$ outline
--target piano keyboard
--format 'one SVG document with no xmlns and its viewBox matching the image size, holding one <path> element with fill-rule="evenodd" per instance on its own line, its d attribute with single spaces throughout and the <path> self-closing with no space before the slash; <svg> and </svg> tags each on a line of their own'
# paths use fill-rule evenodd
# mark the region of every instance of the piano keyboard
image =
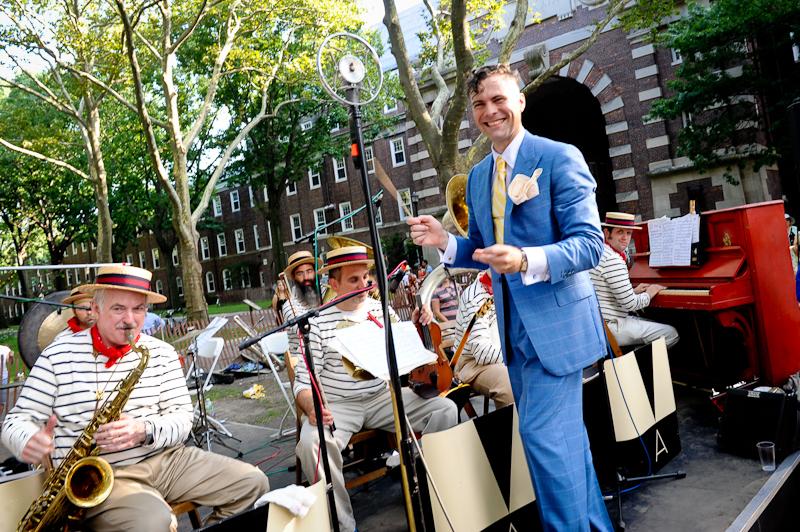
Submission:
<svg viewBox="0 0 800 532">
<path fill-rule="evenodd" d="M 710 296 L 710 289 L 665 289 L 661 291 L 656 295 L 673 296 L 680 296 L 699 297 Z"/>
</svg>

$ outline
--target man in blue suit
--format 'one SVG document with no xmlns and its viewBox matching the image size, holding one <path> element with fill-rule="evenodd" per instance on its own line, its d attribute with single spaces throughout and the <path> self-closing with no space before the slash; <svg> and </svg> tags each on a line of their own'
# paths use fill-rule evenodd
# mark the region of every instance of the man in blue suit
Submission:
<svg viewBox="0 0 800 532">
<path fill-rule="evenodd" d="M 587 271 L 598 263 L 604 247 L 595 197 L 596 184 L 578 148 L 529 134 L 522 126 L 521 115 L 526 103 L 516 75 L 506 64 L 477 69 L 466 85 L 476 125 L 492 141 L 492 152 L 470 171 L 467 188 L 469 215 L 468 239 L 448 234 L 434 217 L 426 216 L 408 218 L 414 243 L 439 248 L 443 262 L 462 267 L 482 268 L 490 266 L 502 346 L 520 419 L 520 429 L 545 530 L 612 530 L 594 470 L 582 414 L 582 369 L 606 354 L 604 331 L 596 297 Z"/>
</svg>

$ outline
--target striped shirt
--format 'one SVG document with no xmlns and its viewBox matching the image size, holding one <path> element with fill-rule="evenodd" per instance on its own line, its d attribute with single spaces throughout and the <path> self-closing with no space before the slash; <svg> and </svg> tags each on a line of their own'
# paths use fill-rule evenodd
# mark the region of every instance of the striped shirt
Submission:
<svg viewBox="0 0 800 532">
<path fill-rule="evenodd" d="M 53 342 L 39 356 L 26 381 L 15 406 L 4 420 L 2 430 L 2 442 L 19 458 L 29 439 L 45 425 L 50 415 L 55 414 L 58 420 L 55 428 L 53 461 L 57 464 L 64 458 L 92 418 L 98 405 L 97 392 L 103 392 L 100 407 L 119 383 L 139 364 L 140 356 L 132 351 L 110 368 L 105 368 L 106 356 L 98 355 L 95 359 L 89 329 Z M 141 335 L 138 345 L 149 348 L 150 361 L 122 411 L 128 415 L 152 422 L 154 429 L 154 443 L 148 446 L 141 445 L 122 451 L 100 455 L 113 465 L 127 465 L 134 464 L 167 448 L 183 444 L 192 426 L 193 410 L 178 356 L 171 346 L 153 337 Z"/>
<path fill-rule="evenodd" d="M 449 321 L 455 319 L 458 311 L 459 303 L 457 290 L 454 282 L 450 281 L 446 284 L 442 284 L 433 292 L 432 299 L 439 301 L 439 305 L 440 313 Z"/>
<path fill-rule="evenodd" d="M 318 317 L 310 320 L 309 344 L 313 359 L 314 369 L 325 395 L 329 399 L 346 399 L 358 396 L 367 396 L 386 390 L 386 384 L 380 379 L 356 380 L 347 372 L 342 363 L 341 354 L 330 346 L 332 340 L 335 336 L 337 329 L 366 321 L 368 312 L 377 318 L 382 318 L 381 302 L 368 297 L 358 310 L 350 312 L 343 311 L 334 306 L 322 311 Z M 300 391 L 310 388 L 310 381 L 304 358 L 302 356 L 296 367 L 296 376 L 293 390 L 296 396 Z M 393 322 L 396 318 L 394 311 L 390 309 Z"/>
<path fill-rule="evenodd" d="M 596 291 L 602 316 L 606 320 L 628 317 L 629 313 L 649 306 L 650 298 L 646 291 L 636 295 L 631 284 L 628 270 L 620 255 L 613 250 L 609 245 L 605 244 L 603 254 L 598 265 L 589 272 Z"/>
<path fill-rule="evenodd" d="M 489 365 L 503 362 L 495 308 L 493 304 L 490 309 L 475 322 L 457 364 L 457 369 L 461 368 L 472 358 L 478 365 Z M 460 341 L 472 318 L 490 296 L 478 278 L 463 291 L 459 300 L 459 306 L 456 321 L 456 338 Z"/>
<path fill-rule="evenodd" d="M 292 295 L 290 299 L 284 302 L 281 308 L 281 313 L 284 323 L 311 310 L 306 304 Z M 288 348 L 291 355 L 303 357 L 303 355 L 300 351 L 300 340 L 297 325 L 287 328 L 288 340 Z"/>
</svg>

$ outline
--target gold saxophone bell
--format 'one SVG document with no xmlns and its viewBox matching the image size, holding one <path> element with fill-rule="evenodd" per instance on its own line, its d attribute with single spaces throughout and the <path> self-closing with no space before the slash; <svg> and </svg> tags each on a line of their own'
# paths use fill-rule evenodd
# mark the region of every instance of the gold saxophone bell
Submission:
<svg viewBox="0 0 800 532">
<path fill-rule="evenodd" d="M 114 480 L 113 471 L 110 465 L 105 459 L 95 456 L 88 456 L 78 461 L 70 470 L 67 475 L 64 486 L 65 494 L 68 500 L 78 508 L 92 508 L 104 502 L 110 494 L 113 487 Z"/>
<path fill-rule="evenodd" d="M 446 198 L 447 212 L 443 221 L 444 226 L 449 220 L 460 234 L 465 237 L 468 235 L 469 215 L 466 199 L 467 174 L 455 174 L 449 181 L 446 188 Z"/>
</svg>

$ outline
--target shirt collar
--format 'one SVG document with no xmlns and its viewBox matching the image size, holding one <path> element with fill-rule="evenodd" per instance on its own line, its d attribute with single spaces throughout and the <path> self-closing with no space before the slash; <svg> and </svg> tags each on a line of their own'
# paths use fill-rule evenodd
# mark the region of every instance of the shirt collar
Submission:
<svg viewBox="0 0 800 532">
<path fill-rule="evenodd" d="M 525 129 L 521 127 L 519 132 L 502 153 L 497 153 L 493 146 L 492 149 L 493 165 L 496 161 L 497 157 L 501 156 L 506 163 L 506 167 L 509 169 L 513 169 L 515 164 L 519 149 L 524 138 L 525 134 Z"/>
</svg>

